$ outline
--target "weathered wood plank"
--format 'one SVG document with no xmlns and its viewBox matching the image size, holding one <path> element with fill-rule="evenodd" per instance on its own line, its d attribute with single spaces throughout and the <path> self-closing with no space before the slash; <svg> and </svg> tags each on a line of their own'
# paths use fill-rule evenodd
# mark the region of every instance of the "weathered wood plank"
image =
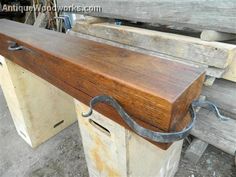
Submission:
<svg viewBox="0 0 236 177">
<path fill-rule="evenodd" d="M 118 47 L 130 50 L 153 56 L 160 57 L 164 59 L 175 61 L 188 65 L 204 69 L 206 71 L 206 75 L 216 78 L 222 78 L 225 73 L 225 69 L 222 69 L 214 67 L 209 67 L 206 65 L 198 63 L 192 62 L 193 61 L 182 60 L 179 58 L 172 56 L 156 52 L 151 51 L 149 50 L 131 46 L 129 45 L 124 44 L 101 38 L 90 35 L 85 34 L 77 32 L 71 31 L 68 34 L 86 39 L 87 39 L 102 43 L 107 44 Z"/>
<path fill-rule="evenodd" d="M 232 33 L 236 33 L 236 4 L 234 0 L 227 0 L 229 1 L 221 0 L 214 1 L 212 0 L 208 1 L 204 0 L 158 0 L 160 1 L 152 0 L 146 1 L 142 0 L 78 0 L 58 0 L 58 5 L 61 6 L 66 5 L 91 6 L 100 6 L 102 9 L 102 11 L 95 13 L 91 13 L 91 15 L 96 16 L 114 18 L 122 19 L 141 22 L 150 23 L 156 23 L 166 25 L 170 25 L 178 27 L 186 27 L 194 29 L 203 30 L 212 30 Z"/>
<path fill-rule="evenodd" d="M 217 79 L 215 77 L 207 76 L 206 77 L 204 83 L 205 86 L 211 86 L 215 83 L 213 82 Z"/>
<path fill-rule="evenodd" d="M 166 131 L 171 131 L 187 114 L 190 103 L 199 96 L 204 77 L 204 72 L 196 68 L 170 61 L 107 45 L 43 29 L 36 29 L 30 26 L 4 20 L 0 20 L 1 29 L 0 30 L 0 50 L 1 54 L 65 91 L 72 96 L 78 99 L 88 105 L 92 97 L 103 94 L 113 96 L 135 120 L 140 120 L 148 124 Z M 112 108 L 101 104 L 96 109 L 105 115 L 111 117 L 115 117 L 119 120 L 121 119 Z M 22 45 L 26 48 L 20 51 L 8 51 L 8 41 L 17 41 L 18 45 Z M 51 45 L 52 42 L 61 45 Z"/>
<path fill-rule="evenodd" d="M 184 157 L 194 164 L 198 164 L 197 163 L 205 151 L 208 145 L 209 144 L 199 139 L 195 138 L 191 144 L 189 146 L 185 152 L 185 153 Z"/>
<path fill-rule="evenodd" d="M 214 41 L 225 41 L 229 40 L 236 39 L 236 35 L 234 34 L 225 33 L 211 30 L 205 30 L 201 33 L 200 37 L 202 40 L 211 42 Z"/>
<path fill-rule="evenodd" d="M 132 46 L 141 48 L 175 57 L 181 60 L 189 61 L 203 64 L 219 68 L 226 68 L 232 61 L 235 56 L 236 50 L 236 46 L 234 45 L 217 42 L 209 42 L 203 41 L 198 38 L 175 34 L 133 27 L 121 25 L 117 25 L 109 23 L 98 23 L 94 24 L 87 23 L 83 21 L 78 21 L 73 28 L 73 31 L 95 36 L 98 37 L 109 40 Z"/>
<path fill-rule="evenodd" d="M 202 94 L 203 95 L 207 97 L 207 100 L 211 101 L 216 104 L 219 108 L 228 113 L 233 115 L 229 115 L 234 117 L 231 117 L 236 119 L 236 84 L 232 82 L 221 79 L 217 79 L 212 86 L 203 87 Z"/>
<path fill-rule="evenodd" d="M 222 79 L 223 78 L 230 81 L 236 82 L 236 54 L 232 54 L 233 59 L 231 63 L 227 69 L 226 68 L 226 72 L 222 75 Z"/>
<path fill-rule="evenodd" d="M 216 116 L 211 112 L 207 110 L 203 109 L 201 109 L 197 115 L 198 117 L 194 127 L 192 131 L 191 130 L 191 134 L 200 139 L 222 150 L 223 151 L 232 155 L 235 155 L 236 149 L 236 120 L 232 119 L 231 119 L 227 121 L 222 121 L 218 120 Z"/>
</svg>

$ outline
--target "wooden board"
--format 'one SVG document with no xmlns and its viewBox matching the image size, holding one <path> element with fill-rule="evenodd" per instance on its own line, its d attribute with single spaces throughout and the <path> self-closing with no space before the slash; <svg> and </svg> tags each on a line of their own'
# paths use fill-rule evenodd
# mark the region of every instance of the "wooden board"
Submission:
<svg viewBox="0 0 236 177">
<path fill-rule="evenodd" d="M 213 30 L 232 33 L 236 33 L 236 5 L 235 0 L 218 0 L 216 1 L 212 0 L 208 1 L 204 0 L 177 0 L 173 1 L 169 0 L 149 0 L 147 1 L 141 0 L 78 0 L 58 0 L 58 5 L 61 6 L 77 5 L 80 6 L 100 6 L 102 9 L 102 11 L 95 13 L 89 14 L 95 16 L 105 17 L 135 21 L 154 24 L 156 23 L 164 25 L 169 25 L 177 27 L 186 27 L 194 29 L 202 30 L 204 29 L 209 30 Z"/>
<path fill-rule="evenodd" d="M 135 118 L 166 131 L 169 131 L 186 116 L 190 103 L 199 96 L 204 78 L 204 72 L 199 69 L 174 62 L 158 58 L 95 42 L 47 30 L 34 28 L 34 27 L 5 20 L 0 20 L 1 29 L 0 30 L 0 53 L 10 59 L 14 62 L 29 70 L 63 90 L 75 98 L 88 105 L 91 98 L 98 95 L 105 94 L 112 96 L 120 103 L 129 114 Z M 120 118 L 110 107 L 103 105 L 99 105 L 97 110 L 107 116 Z M 19 51 L 11 51 L 7 50 L 9 45 L 7 41 L 15 41 L 20 45 L 26 48 Z"/>
<path fill-rule="evenodd" d="M 0 60 L 2 64 L 2 67 L 0 67 L 0 74 L 1 86 L 18 134 L 32 147 L 34 148 L 46 141 L 50 138 L 69 126 L 77 120 L 76 114 L 74 106 L 73 98 L 59 89 L 25 69 L 1 56 L 0 55 Z"/>
<path fill-rule="evenodd" d="M 168 150 L 163 150 L 153 145 L 153 144 L 113 121 L 109 118 L 95 111 L 88 119 L 81 116 L 81 112 L 85 112 L 90 108 L 75 99 L 75 102 L 84 150 L 89 173 L 90 177 L 98 177 L 96 176 L 105 177 L 136 177 L 140 176 L 149 177 L 173 177 L 178 169 L 178 167 L 183 141 L 179 141 L 172 144 Z"/>
<path fill-rule="evenodd" d="M 209 110 L 201 109 L 197 115 L 198 118 L 192 131 L 191 130 L 191 134 L 200 139 L 220 149 L 225 152 L 230 154 L 234 156 L 236 151 L 236 120 L 232 119 L 231 119 L 227 121 L 222 121 L 218 120 L 214 113 L 207 111 Z"/>
<path fill-rule="evenodd" d="M 204 87 L 202 91 L 202 95 L 206 96 L 206 99 L 213 102 L 214 103 L 229 116 L 235 119 L 236 119 L 236 104 L 235 106 L 236 100 L 236 84 L 232 82 L 221 79 L 217 79 L 213 85 L 211 86 Z"/>
<path fill-rule="evenodd" d="M 230 65 L 227 69 L 225 73 L 223 74 L 222 78 L 223 78 L 230 81 L 236 82 L 236 57 L 234 54 L 234 57 Z"/>
<path fill-rule="evenodd" d="M 234 40 L 236 39 L 236 35 L 234 34 L 219 32 L 212 30 L 204 30 L 203 32 L 202 30 L 200 37 L 202 40 L 211 42 L 216 41 L 225 41 Z"/>
<path fill-rule="evenodd" d="M 197 164 L 200 159 L 204 153 L 208 145 L 209 144 L 199 139 L 195 138 L 194 139 L 188 147 L 186 151 L 185 152 L 184 158 L 190 161 L 191 163 L 196 164 Z"/>
<path fill-rule="evenodd" d="M 100 22 L 96 23 L 92 23 L 83 20 L 84 21 L 78 21 L 73 27 L 73 31 L 82 33 L 105 39 L 132 46 L 172 56 L 184 61 L 197 63 L 219 68 L 226 68 L 232 61 L 235 56 L 236 59 L 236 45 L 229 44 L 217 42 L 209 42 L 203 41 L 199 38 L 191 37 L 183 35 L 176 34 L 151 30 L 141 28 L 122 25 L 117 25 L 110 23 L 104 23 Z"/>
<path fill-rule="evenodd" d="M 137 47 L 124 44 L 116 42 L 110 40 L 97 37 L 78 32 L 71 31 L 67 34 L 85 39 L 91 40 L 104 44 L 112 45 L 113 46 L 126 49 L 144 54 L 153 56 L 168 60 L 179 62 L 179 63 L 187 65 L 194 67 L 200 68 L 204 70 L 205 70 L 207 76 L 217 78 L 222 78 L 223 74 L 225 73 L 225 69 L 222 69 L 214 67 L 210 67 L 206 65 L 194 62 L 192 62 L 188 60 L 183 60 L 174 56 L 167 55 L 165 54 L 152 51 L 148 50 L 149 49 L 144 49 Z M 205 80 L 204 85 L 206 81 L 207 80 Z"/>
</svg>

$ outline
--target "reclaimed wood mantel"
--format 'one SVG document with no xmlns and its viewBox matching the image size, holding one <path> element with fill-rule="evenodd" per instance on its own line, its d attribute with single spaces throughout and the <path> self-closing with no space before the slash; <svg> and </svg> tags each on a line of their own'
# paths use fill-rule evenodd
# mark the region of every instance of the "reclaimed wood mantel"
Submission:
<svg viewBox="0 0 236 177">
<path fill-rule="evenodd" d="M 41 29 L 11 21 L 2 19 L 0 22 L 0 54 L 10 60 L 46 80 L 88 106 L 90 100 L 95 96 L 104 94 L 112 96 L 121 104 L 128 114 L 132 116 L 138 122 L 146 127 L 156 128 L 161 131 L 167 132 L 174 131 L 181 123 L 183 119 L 187 115 L 189 106 L 193 100 L 199 96 L 204 78 L 204 72 L 200 69 L 192 67 L 175 62 L 107 45 L 100 43 L 47 30 Z M 112 108 L 103 104 L 99 104 L 95 109 L 108 117 L 125 126 L 122 120 Z M 16 42 L 18 46 L 23 46 L 23 49 L 15 51 L 8 50 L 9 41 Z"/>
</svg>

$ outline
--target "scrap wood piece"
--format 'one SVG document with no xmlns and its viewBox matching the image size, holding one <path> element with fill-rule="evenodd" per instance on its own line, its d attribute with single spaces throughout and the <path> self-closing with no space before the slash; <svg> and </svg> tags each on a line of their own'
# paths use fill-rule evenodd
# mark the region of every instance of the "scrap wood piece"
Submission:
<svg viewBox="0 0 236 177">
<path fill-rule="evenodd" d="M 199 139 L 195 138 L 191 144 L 189 146 L 185 152 L 185 153 L 184 157 L 192 162 L 192 163 L 197 164 L 197 162 L 198 162 L 205 151 L 208 145 L 209 144 Z"/>
<path fill-rule="evenodd" d="M 231 63 L 225 72 L 222 77 L 223 78 L 230 81 L 236 82 L 236 55 L 233 51 L 233 53 L 231 53 L 232 57 L 232 61 Z"/>
<path fill-rule="evenodd" d="M 212 112 L 209 111 L 204 109 L 202 109 L 198 112 L 197 116 L 198 118 L 193 129 L 192 128 L 191 134 L 196 137 L 220 149 L 225 152 L 234 156 L 236 151 L 236 120 L 232 119 L 230 119 L 227 121 L 219 121 Z"/>
<path fill-rule="evenodd" d="M 58 0 L 58 6 L 68 6 L 72 5 L 79 6 L 88 6 L 92 5 L 101 7 L 100 11 L 91 13 L 94 16 L 98 16 L 111 18 L 116 19 L 121 19 L 141 22 L 155 24 L 170 25 L 176 27 L 183 27 L 200 30 L 205 29 L 215 30 L 219 31 L 232 33 L 236 33 L 236 9 L 235 0 L 219 0 L 215 1 L 197 0 L 178 0 L 174 1 L 166 0 L 151 0 L 147 1 L 141 0 L 102 0 L 78 0 L 80 1 L 72 0 Z"/>
</svg>

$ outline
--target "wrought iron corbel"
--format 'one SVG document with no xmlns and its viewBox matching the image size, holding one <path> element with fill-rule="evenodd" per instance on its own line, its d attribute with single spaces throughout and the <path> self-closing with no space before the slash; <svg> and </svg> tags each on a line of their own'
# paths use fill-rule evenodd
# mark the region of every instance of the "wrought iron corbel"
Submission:
<svg viewBox="0 0 236 177">
<path fill-rule="evenodd" d="M 212 109 L 220 120 L 227 120 L 228 118 L 220 114 L 220 113 L 217 107 L 212 103 L 207 101 L 203 101 L 197 100 L 192 103 L 189 108 L 189 112 L 191 116 L 191 120 L 187 126 L 182 130 L 177 132 L 166 133 L 154 131 L 151 130 L 143 127 L 140 125 L 130 117 L 122 107 L 113 97 L 105 95 L 101 95 L 93 98 L 90 102 L 90 110 L 86 113 L 82 113 L 83 118 L 84 117 L 88 117 L 92 115 L 94 106 L 99 103 L 104 103 L 113 107 L 118 113 L 126 124 L 135 132 L 139 135 L 155 142 L 164 143 L 169 143 L 183 139 L 188 136 L 191 130 L 192 129 L 196 119 L 196 114 L 194 108 L 199 107 L 206 107 L 206 106 Z"/>
</svg>

